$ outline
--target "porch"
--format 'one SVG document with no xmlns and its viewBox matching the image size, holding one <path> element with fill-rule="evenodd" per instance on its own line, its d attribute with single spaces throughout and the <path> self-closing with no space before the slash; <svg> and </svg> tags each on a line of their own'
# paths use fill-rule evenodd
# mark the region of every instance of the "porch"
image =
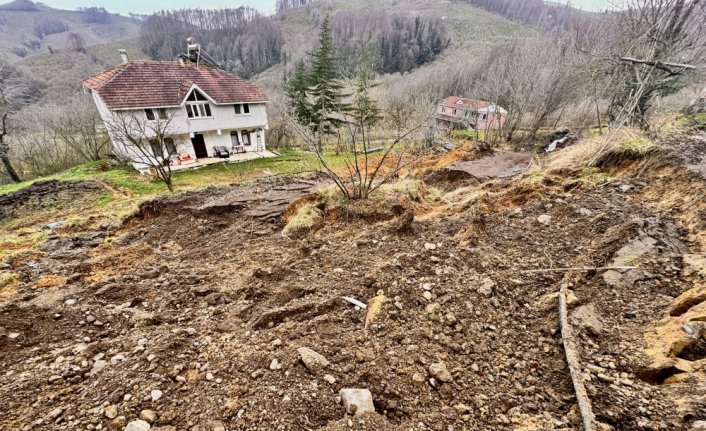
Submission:
<svg viewBox="0 0 706 431">
<path fill-rule="evenodd" d="M 267 158 L 278 157 L 278 154 L 265 150 L 258 152 L 248 152 L 231 154 L 229 158 L 223 158 L 209 157 L 199 158 L 190 163 L 184 163 L 170 166 L 173 172 L 179 171 L 198 169 L 207 166 L 224 163 L 237 163 L 262 158 Z"/>
</svg>

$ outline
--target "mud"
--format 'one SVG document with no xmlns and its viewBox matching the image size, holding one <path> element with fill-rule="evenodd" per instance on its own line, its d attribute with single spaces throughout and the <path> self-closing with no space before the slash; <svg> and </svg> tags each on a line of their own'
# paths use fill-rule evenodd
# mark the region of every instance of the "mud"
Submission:
<svg viewBox="0 0 706 431">
<path fill-rule="evenodd" d="M 22 279 L 18 291 L 0 308 L 0 366 L 4 371 L 0 395 L 0 427 L 10 429 L 121 429 L 147 408 L 157 413 L 153 429 L 204 430 L 314 430 L 580 430 L 581 424 L 561 342 L 556 296 L 562 282 L 573 292 L 572 313 L 584 305 L 589 312 L 573 313 L 583 374 L 598 420 L 611 430 L 688 430 L 695 420 L 704 420 L 704 350 L 697 324 L 684 345 L 682 325 L 706 318 L 699 295 L 683 300 L 679 316 L 669 316 L 676 298 L 704 283 L 700 223 L 679 214 L 698 214 L 696 203 L 705 190 L 703 179 L 665 152 L 651 170 L 636 162 L 612 169 L 613 182 L 601 187 L 573 186 L 567 190 L 559 180 L 570 172 L 556 173 L 557 180 L 530 186 L 521 179 L 480 184 L 445 195 L 447 200 L 427 196 L 422 203 L 398 197 L 398 217 L 414 212 L 415 218 L 402 229 L 390 229 L 391 219 L 353 217 L 364 210 L 327 212 L 321 225 L 300 239 L 282 237 L 284 204 L 310 192 L 316 181 L 296 179 L 212 189 L 146 204 L 113 235 L 98 232 L 78 239 L 58 237 L 43 245 L 46 256 L 12 266 Z M 376 413 L 348 418 L 337 397 L 341 388 L 369 388 Z M 340 298 L 348 295 L 364 302 L 384 296 L 376 319 Z M 307 368 L 298 354 L 299 347 L 311 348 L 331 362 L 322 368 Z M 612 274 L 600 269 L 574 272 L 528 270 L 607 266 L 620 263 L 637 268 Z M 46 284 L 49 276 L 64 277 L 61 285 Z M 442 362 L 450 375 L 437 373 Z M 672 189 L 683 181 L 692 187 Z M 164 395 L 153 401 L 153 389 Z"/>
</svg>

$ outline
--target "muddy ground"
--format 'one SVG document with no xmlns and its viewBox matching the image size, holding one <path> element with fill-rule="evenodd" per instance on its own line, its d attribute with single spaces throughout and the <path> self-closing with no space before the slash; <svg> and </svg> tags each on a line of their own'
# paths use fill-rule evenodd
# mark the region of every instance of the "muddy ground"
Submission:
<svg viewBox="0 0 706 431">
<path fill-rule="evenodd" d="M 699 176 L 706 152 L 705 136 L 686 131 L 679 143 L 635 160 L 607 160 L 602 168 L 613 180 L 597 186 L 581 182 L 576 172 L 554 172 L 543 177 L 454 182 L 434 169 L 417 173 L 433 186 L 438 181 L 444 193 L 392 194 L 373 204 L 325 208 L 325 218 L 311 230 L 288 238 L 281 235 L 287 205 L 316 189 L 320 178 L 289 178 L 209 190 L 147 203 L 118 230 L 98 230 L 77 235 L 52 234 L 36 259 L 15 259 L 5 265 L 19 276 L 17 291 L 0 307 L 0 369 L 0 429 L 122 429 L 140 416 L 158 430 L 580 430 L 581 421 L 562 345 L 556 296 L 562 283 L 571 288 L 570 312 L 587 389 L 602 430 L 687 430 L 706 417 L 704 322 L 706 318 L 704 237 L 706 213 L 704 178 Z M 348 417 L 337 398 L 341 388 L 368 388 L 373 395 L 375 413 Z M 384 296 L 380 315 L 366 324 L 366 312 L 340 298 L 347 295 L 367 303 Z M 329 362 L 326 366 L 305 366 L 298 349 L 312 348 Z M 634 267 L 634 269 L 565 271 L 560 268 Z"/>
</svg>

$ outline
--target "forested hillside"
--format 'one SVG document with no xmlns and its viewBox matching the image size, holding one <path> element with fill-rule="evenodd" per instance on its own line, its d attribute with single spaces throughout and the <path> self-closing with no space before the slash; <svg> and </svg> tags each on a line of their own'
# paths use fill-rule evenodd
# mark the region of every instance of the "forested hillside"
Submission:
<svg viewBox="0 0 706 431">
<path fill-rule="evenodd" d="M 13 62 L 38 54 L 54 52 L 66 49 L 81 51 L 90 46 L 136 37 L 140 24 L 139 20 L 110 13 L 103 8 L 90 7 L 75 11 L 54 9 L 43 4 L 25 0 L 18 0 L 0 5 L 0 57 L 6 61 Z"/>
</svg>

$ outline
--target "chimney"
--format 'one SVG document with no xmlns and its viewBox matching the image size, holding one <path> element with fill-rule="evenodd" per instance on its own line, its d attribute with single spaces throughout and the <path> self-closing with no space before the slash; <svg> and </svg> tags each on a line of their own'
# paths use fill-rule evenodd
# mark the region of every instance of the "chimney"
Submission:
<svg viewBox="0 0 706 431">
<path fill-rule="evenodd" d="M 119 49 L 118 52 L 120 54 L 123 64 L 127 64 L 129 61 L 128 56 L 125 49 Z"/>
</svg>

